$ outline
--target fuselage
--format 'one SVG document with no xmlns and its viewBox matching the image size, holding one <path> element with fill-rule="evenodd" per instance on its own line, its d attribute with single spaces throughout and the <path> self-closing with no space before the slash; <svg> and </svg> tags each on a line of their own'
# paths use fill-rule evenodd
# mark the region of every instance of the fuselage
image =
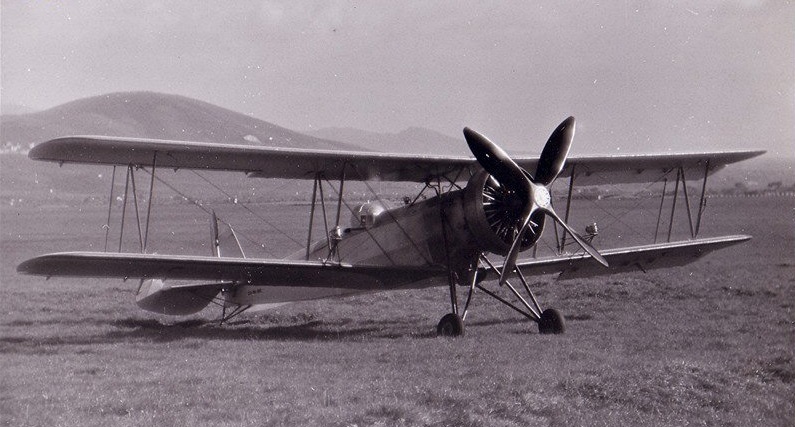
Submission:
<svg viewBox="0 0 795 427">
<path fill-rule="evenodd" d="M 384 209 L 382 204 L 361 206 L 353 211 L 373 215 L 355 216 L 352 226 L 333 226 L 328 239 L 317 241 L 308 251 L 297 252 L 287 259 L 317 261 L 330 264 L 437 269 L 430 276 L 416 279 L 385 274 L 364 291 L 325 282 L 321 287 L 281 286 L 271 284 L 265 289 L 256 286 L 238 285 L 240 299 L 233 301 L 239 304 L 269 303 L 340 296 L 364 292 L 448 285 L 451 278 L 458 283 L 465 282 L 483 252 L 506 255 L 517 232 L 514 226 L 521 204 L 514 203 L 517 196 L 494 180 L 485 171 L 472 174 L 465 188 L 448 191 L 427 199 L 391 209 Z M 520 250 L 525 250 L 533 246 L 543 231 L 544 215 L 539 213 L 538 218 L 534 217 L 533 232 L 525 234 Z"/>
<path fill-rule="evenodd" d="M 381 290 L 418 288 L 448 285 L 447 270 L 448 263 L 455 274 L 462 276 L 480 252 L 467 223 L 465 212 L 465 190 L 455 190 L 414 203 L 384 210 L 368 221 L 352 221 L 351 227 L 340 225 L 332 230 L 328 239 L 319 240 L 310 247 L 308 260 L 357 265 L 423 267 L 438 267 L 441 273 L 437 276 L 416 282 L 400 281 L 384 276 L 382 288 L 367 291 L 330 287 L 270 286 L 266 287 L 241 285 L 227 299 L 236 304 L 246 305 L 315 299 L 356 294 Z M 307 260 L 307 251 L 301 251 L 290 255 L 288 259 Z"/>
<path fill-rule="evenodd" d="M 317 242 L 310 251 L 309 260 L 318 260 L 342 262 L 352 264 L 408 266 L 439 265 L 446 266 L 448 262 L 464 259 L 467 255 L 477 251 L 476 245 L 469 232 L 464 213 L 464 203 L 463 190 L 456 190 L 412 204 L 385 210 L 372 219 L 372 224 L 353 224 L 349 227 L 341 226 L 336 234 L 334 230 L 330 239 Z M 304 252 L 292 255 L 297 259 L 305 259 Z"/>
</svg>

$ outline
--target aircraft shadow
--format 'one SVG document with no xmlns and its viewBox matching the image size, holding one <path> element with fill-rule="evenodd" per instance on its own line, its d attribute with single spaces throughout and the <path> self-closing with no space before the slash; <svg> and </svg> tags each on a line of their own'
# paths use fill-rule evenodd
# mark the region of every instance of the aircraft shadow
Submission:
<svg viewBox="0 0 795 427">
<path fill-rule="evenodd" d="M 109 331 L 99 333 L 79 335 L 13 336 L 0 337 L 0 353 L 55 353 L 60 346 L 107 344 L 133 341 L 166 342 L 177 342 L 190 339 L 236 341 L 365 341 L 369 339 L 395 339 L 404 337 L 421 338 L 435 338 L 435 330 L 429 324 L 427 329 L 418 334 L 416 323 L 380 320 L 362 325 L 349 319 L 333 322 L 310 320 L 282 325 L 257 324 L 248 320 L 233 321 L 222 325 L 217 322 L 195 319 L 172 323 L 162 323 L 155 319 L 127 318 L 115 320 L 84 319 L 71 325 L 79 327 L 78 323 L 88 326 L 110 327 Z M 45 321 L 44 324 L 55 325 L 58 321 Z M 31 326 L 15 324 L 10 326 Z"/>
<path fill-rule="evenodd" d="M 190 338 L 196 338 L 206 340 L 226 340 L 230 341 L 245 340 L 276 341 L 319 341 L 352 339 L 375 334 L 379 329 L 372 327 L 346 328 L 340 328 L 315 320 L 296 324 L 284 325 L 241 326 L 241 324 L 221 325 L 215 322 L 189 321 L 167 325 L 154 321 L 135 322 L 137 327 L 128 322 L 119 322 L 119 330 L 107 334 L 113 339 L 118 339 L 120 334 L 125 339 L 137 339 L 150 340 L 156 342 L 167 342 L 184 340 Z"/>
<path fill-rule="evenodd" d="M 189 339 L 235 341 L 364 341 L 378 339 L 432 339 L 436 338 L 435 326 L 418 319 L 384 320 L 341 319 L 334 321 L 324 321 L 313 319 L 292 321 L 287 324 L 270 324 L 247 319 L 233 320 L 222 325 L 215 321 L 196 319 L 165 323 L 158 320 L 132 317 L 114 320 L 90 318 L 78 319 L 52 319 L 41 321 L 11 321 L 6 326 L 27 328 L 46 326 L 50 331 L 58 330 L 48 327 L 64 326 L 69 329 L 99 327 L 106 330 L 99 333 L 46 335 L 42 336 L 30 335 L 0 337 L 0 353 L 58 353 L 58 347 L 118 343 L 133 341 L 144 341 L 160 343 L 185 341 Z M 480 328 L 498 325 L 531 326 L 524 318 L 511 319 L 495 319 L 465 322 L 468 328 Z"/>
</svg>

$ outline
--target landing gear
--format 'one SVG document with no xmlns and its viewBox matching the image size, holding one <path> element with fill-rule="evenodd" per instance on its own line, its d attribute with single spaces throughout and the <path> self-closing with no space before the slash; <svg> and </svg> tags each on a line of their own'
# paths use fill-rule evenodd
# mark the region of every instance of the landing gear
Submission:
<svg viewBox="0 0 795 427">
<path fill-rule="evenodd" d="M 437 336 L 456 337 L 464 335 L 464 326 L 463 321 L 460 316 L 454 313 L 450 313 L 442 317 L 437 327 Z"/>
<path fill-rule="evenodd" d="M 543 311 L 525 278 L 518 267 L 514 269 L 529 298 L 525 299 L 508 280 L 504 284 L 522 305 L 516 305 L 498 294 L 496 289 L 490 290 L 478 282 L 478 266 L 474 262 L 470 269 L 468 280 L 469 284 L 469 291 L 463 313 L 459 315 L 455 285 L 454 276 L 450 276 L 450 291 L 452 311 L 441 319 L 437 327 L 437 336 L 443 336 L 454 337 L 464 335 L 463 319 L 466 318 L 473 293 L 476 288 L 529 319 L 538 324 L 540 334 L 562 334 L 565 330 L 565 320 L 562 314 L 554 309 L 547 309 Z M 485 256 L 481 255 L 480 259 L 495 275 L 499 276 L 501 272 Z"/>
<path fill-rule="evenodd" d="M 538 322 L 539 334 L 562 334 L 565 330 L 565 321 L 563 315 L 556 310 L 551 308 L 543 311 Z"/>
<path fill-rule="evenodd" d="M 448 278 L 449 282 L 451 303 L 452 312 L 443 316 L 437 326 L 437 336 L 448 337 L 456 337 L 464 335 L 464 319 L 466 317 L 471 300 L 473 292 L 477 282 L 477 261 L 474 261 L 470 270 L 468 279 L 469 283 L 469 292 L 467 298 L 465 307 L 462 314 L 460 314 L 456 289 L 459 275 L 450 274 Z"/>
</svg>

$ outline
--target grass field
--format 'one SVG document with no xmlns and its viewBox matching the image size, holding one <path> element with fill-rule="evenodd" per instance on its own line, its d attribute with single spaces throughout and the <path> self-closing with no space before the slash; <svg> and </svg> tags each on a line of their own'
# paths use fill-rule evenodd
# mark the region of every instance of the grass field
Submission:
<svg viewBox="0 0 795 427">
<path fill-rule="evenodd" d="M 542 305 L 559 308 L 568 318 L 566 335 L 541 336 L 533 325 L 481 294 L 477 296 L 462 339 L 435 338 L 435 324 L 449 309 L 446 288 L 386 293 L 296 304 L 244 316 L 222 327 L 211 321 L 219 314 L 212 310 L 187 318 L 160 317 L 139 310 L 132 301 L 136 282 L 50 279 L 16 275 L 15 266 L 24 259 L 50 251 L 102 249 L 105 210 L 101 205 L 1 206 L 2 256 L 0 424 L 7 425 L 486 425 L 793 425 L 795 413 L 795 199 L 782 197 L 711 199 L 705 220 L 705 235 L 747 233 L 755 239 L 679 269 L 556 283 L 547 277 L 535 282 Z M 153 226 L 153 249 L 165 252 L 206 253 L 207 219 L 179 204 L 160 208 Z M 278 204 L 257 206 L 275 226 L 303 239 L 308 207 Z M 241 222 L 240 230 L 269 236 L 259 256 L 282 255 L 297 247 L 265 226 Z M 614 220 L 613 231 L 657 215 L 655 201 L 637 213 Z M 571 220 L 577 225 L 593 220 L 596 210 L 580 209 Z M 605 243 L 635 243 L 614 233 Z M 132 232 L 124 247 L 133 250 L 136 244 Z"/>
</svg>

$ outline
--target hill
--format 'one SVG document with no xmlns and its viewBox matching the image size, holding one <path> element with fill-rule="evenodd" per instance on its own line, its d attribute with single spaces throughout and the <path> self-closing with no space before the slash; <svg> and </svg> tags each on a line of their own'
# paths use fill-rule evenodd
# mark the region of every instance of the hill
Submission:
<svg viewBox="0 0 795 427">
<path fill-rule="evenodd" d="M 299 148 L 361 150 L 355 146 L 301 134 L 268 122 L 201 101 L 181 96 L 147 92 L 126 92 L 109 94 L 77 100 L 40 112 L 0 116 L 0 146 L 5 151 L 26 151 L 33 144 L 57 137 L 71 135 L 101 135 L 152 138 Z"/>
<path fill-rule="evenodd" d="M 110 182 L 111 167 L 68 165 L 60 167 L 55 163 L 30 161 L 26 152 L 37 143 L 57 137 L 69 135 L 106 135 L 285 147 L 310 149 L 352 150 L 361 151 L 365 149 L 357 146 L 301 134 L 268 122 L 197 100 L 180 96 L 146 92 L 115 93 L 73 101 L 47 110 L 31 113 L 0 116 L 0 199 L 4 203 L 69 203 L 92 200 L 106 196 Z M 210 177 L 214 184 L 225 189 L 235 196 L 250 197 L 255 188 L 268 188 L 267 183 L 247 179 L 243 175 L 212 172 L 202 172 L 203 176 Z M 195 197 L 220 197 L 207 191 L 212 186 L 190 173 L 163 176 L 182 191 Z M 296 193 L 302 191 L 300 200 L 306 200 L 304 193 L 311 191 L 311 186 L 301 182 L 286 183 L 277 191 L 260 190 L 257 196 L 278 200 L 296 198 Z M 123 172 L 119 172 L 120 177 L 116 182 L 116 191 L 119 195 L 124 185 Z M 173 192 L 160 190 L 158 198 L 174 197 Z"/>
<path fill-rule="evenodd" d="M 350 128 L 332 127 L 306 132 L 310 135 L 320 138 L 328 139 L 353 144 L 368 149 L 384 152 L 445 155 L 472 156 L 463 137 L 455 138 L 429 129 L 417 127 L 410 127 L 398 133 L 379 133 Z"/>
</svg>

